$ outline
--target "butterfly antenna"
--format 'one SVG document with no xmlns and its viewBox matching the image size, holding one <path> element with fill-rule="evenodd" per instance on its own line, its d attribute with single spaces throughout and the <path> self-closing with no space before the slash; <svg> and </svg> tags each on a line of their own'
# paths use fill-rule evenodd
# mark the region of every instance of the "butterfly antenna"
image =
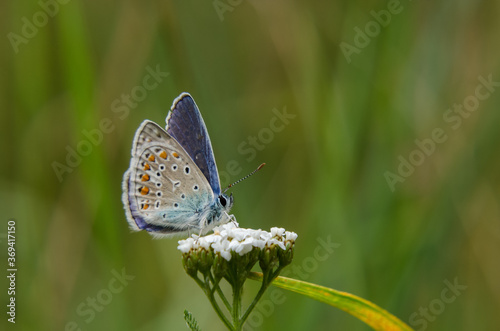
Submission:
<svg viewBox="0 0 500 331">
<path fill-rule="evenodd" d="M 267 164 L 263 163 L 259 166 L 259 167 L 252 172 L 246 176 L 229 185 L 223 192 L 224 193 L 230 188 L 241 182 L 246 179 L 253 175 L 263 167 Z"/>
</svg>

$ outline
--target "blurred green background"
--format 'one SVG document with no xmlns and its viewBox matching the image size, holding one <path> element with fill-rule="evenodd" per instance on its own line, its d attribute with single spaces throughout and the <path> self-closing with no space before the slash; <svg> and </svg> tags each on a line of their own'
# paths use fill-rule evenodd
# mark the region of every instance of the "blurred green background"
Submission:
<svg viewBox="0 0 500 331">
<path fill-rule="evenodd" d="M 17 324 L 6 322 L 7 278 L 1 276 L 2 329 L 45 330 L 184 330 L 183 309 L 191 310 L 204 330 L 222 330 L 222 326 L 199 287 L 184 273 L 176 239 L 153 240 L 148 234 L 129 232 L 121 200 L 121 176 L 128 167 L 133 136 L 141 121 L 148 118 L 162 125 L 174 98 L 185 90 L 193 94 L 209 130 L 223 185 L 242 177 L 263 161 L 268 164 L 260 173 L 233 189 L 235 200 L 234 213 L 242 227 L 268 229 L 276 225 L 298 233 L 294 263 L 289 268 L 290 276 L 359 295 L 392 312 L 417 330 L 498 330 L 500 326 L 500 185 L 499 122 L 500 89 L 497 82 L 478 89 L 482 79 L 500 82 L 500 2 L 491 1 L 333 1 L 329 2 L 273 1 L 46 1 L 1 1 L 0 6 L 0 31 L 3 36 L 0 57 L 1 150 L 0 205 L 2 212 L 0 238 L 2 274 L 7 273 L 7 220 L 14 218 L 17 224 Z M 247 330 L 368 330 L 363 323 L 343 312 L 284 290 L 279 304 L 260 306 L 250 320 Z M 151 69 L 163 72 L 156 87 L 143 93 L 143 81 Z M 332 251 L 317 257 L 321 240 L 337 243 Z M 122 96 L 135 93 L 137 102 L 125 106 Z M 429 143 L 436 128 L 445 142 Z M 286 110 L 290 118 L 285 122 L 272 119 Z M 454 292 L 447 290 L 446 281 L 461 284 Z M 116 284 L 113 279 L 124 271 L 128 279 Z M 248 280 L 247 298 L 258 284 Z M 74 149 L 86 155 L 68 159 Z M 399 165 L 410 159 L 419 166 Z M 420 150 L 415 140 L 420 141 L 429 156 Z M 109 132 L 99 131 L 103 120 Z"/>
</svg>

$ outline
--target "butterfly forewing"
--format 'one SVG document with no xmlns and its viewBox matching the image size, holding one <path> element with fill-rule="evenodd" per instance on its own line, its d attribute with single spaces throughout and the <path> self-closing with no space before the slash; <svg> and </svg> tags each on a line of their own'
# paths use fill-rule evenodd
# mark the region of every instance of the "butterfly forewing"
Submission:
<svg viewBox="0 0 500 331">
<path fill-rule="evenodd" d="M 182 93 L 174 102 L 166 120 L 167 124 L 166 131 L 182 145 L 191 158 L 196 164 L 208 181 L 213 191 L 214 195 L 218 196 L 221 192 L 219 178 L 210 140 L 207 129 L 199 111 L 192 97 L 187 93 Z"/>
<path fill-rule="evenodd" d="M 199 219 L 198 214 L 201 209 L 212 201 L 214 196 L 208 182 L 191 158 L 181 145 L 159 126 L 155 122 L 145 121 L 138 130 L 134 140 L 135 144 L 133 151 L 131 165 L 128 175 L 127 186 L 128 195 L 126 198 L 133 221 L 138 228 L 156 232 L 172 233 L 185 231 L 198 226 Z"/>
</svg>

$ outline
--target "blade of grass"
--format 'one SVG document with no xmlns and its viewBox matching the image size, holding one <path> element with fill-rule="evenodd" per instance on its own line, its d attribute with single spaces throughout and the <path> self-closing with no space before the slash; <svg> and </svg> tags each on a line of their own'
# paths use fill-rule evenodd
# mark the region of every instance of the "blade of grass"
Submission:
<svg viewBox="0 0 500 331">
<path fill-rule="evenodd" d="M 272 285 L 301 294 L 345 311 L 369 325 L 375 330 L 412 330 L 410 327 L 396 317 L 385 310 L 370 302 L 354 295 L 314 284 L 289 278 L 278 276 L 272 283 Z M 252 272 L 249 277 L 250 279 L 262 281 L 262 273 Z"/>
</svg>

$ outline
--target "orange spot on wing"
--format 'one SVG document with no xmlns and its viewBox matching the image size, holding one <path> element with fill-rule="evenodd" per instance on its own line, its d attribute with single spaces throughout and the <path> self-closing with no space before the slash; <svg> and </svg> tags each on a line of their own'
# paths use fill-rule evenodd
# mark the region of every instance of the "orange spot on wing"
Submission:
<svg viewBox="0 0 500 331">
<path fill-rule="evenodd" d="M 150 170 L 151 169 L 149 164 L 147 162 L 144 167 L 144 170 Z"/>
<path fill-rule="evenodd" d="M 166 159 L 167 159 L 167 153 L 164 151 L 162 151 L 159 155 L 161 158 Z"/>
<path fill-rule="evenodd" d="M 155 157 L 156 156 L 152 155 L 148 158 L 149 161 L 154 162 L 155 161 Z"/>
<path fill-rule="evenodd" d="M 175 152 L 172 153 L 172 154 L 175 158 L 179 158 L 179 154 Z"/>
<path fill-rule="evenodd" d="M 141 195 L 145 195 L 149 193 L 149 188 L 147 187 L 142 187 L 140 191 Z"/>
<path fill-rule="evenodd" d="M 150 177 L 149 175 L 145 174 L 144 174 L 141 179 L 143 181 L 149 181 Z"/>
<path fill-rule="evenodd" d="M 149 204 L 145 204 L 143 207 L 143 209 L 148 209 L 149 208 Z"/>
</svg>

